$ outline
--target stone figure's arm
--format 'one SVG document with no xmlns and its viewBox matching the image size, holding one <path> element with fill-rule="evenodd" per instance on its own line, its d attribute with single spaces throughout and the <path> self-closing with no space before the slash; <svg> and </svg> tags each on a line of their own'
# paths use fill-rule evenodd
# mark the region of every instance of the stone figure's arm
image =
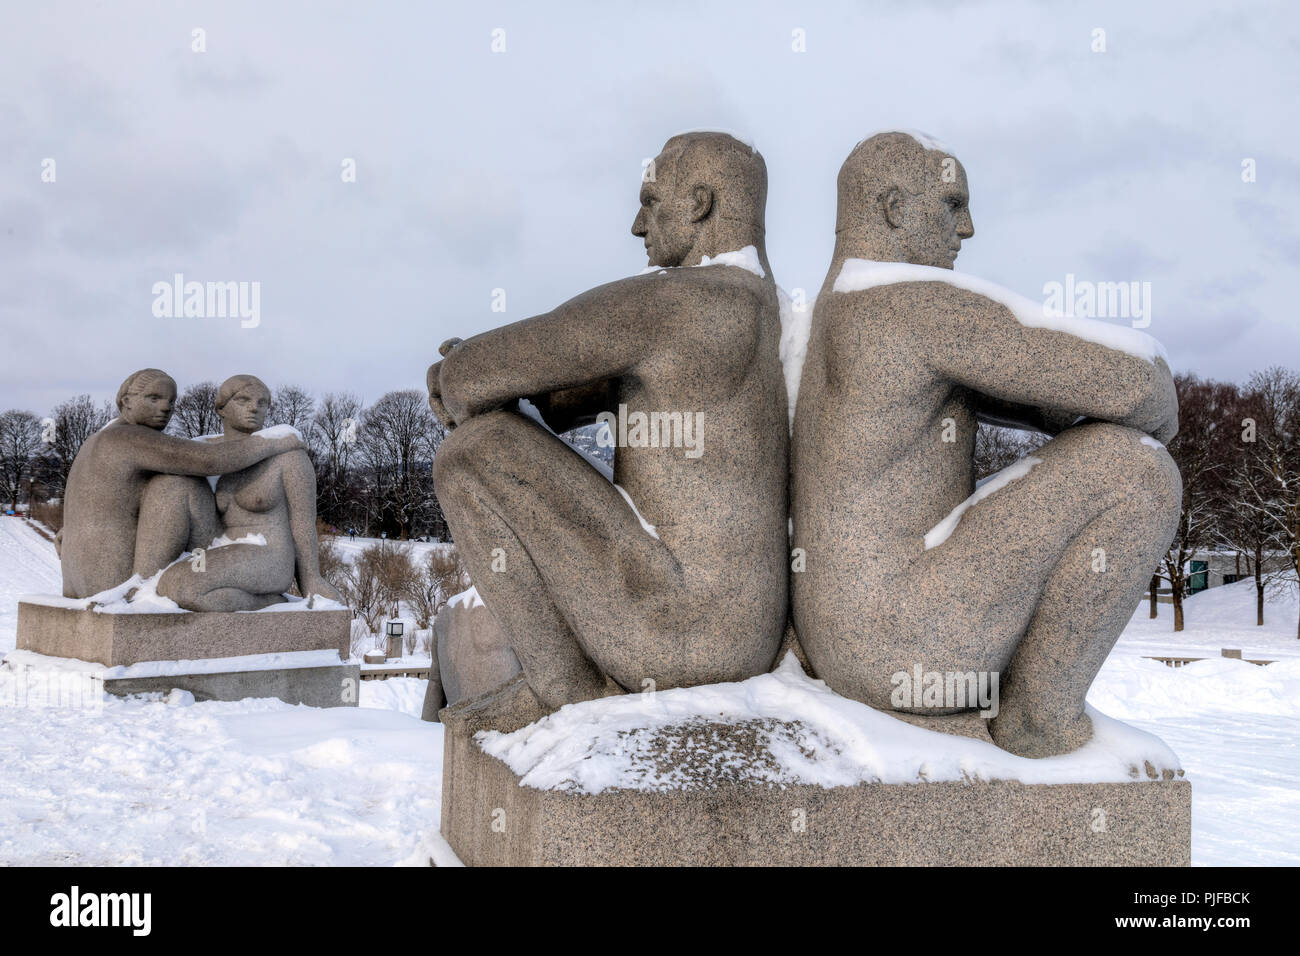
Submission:
<svg viewBox="0 0 1300 956">
<path fill-rule="evenodd" d="M 1170 369 L 1160 357 L 1154 361 L 1055 329 L 1022 325 L 1005 306 L 982 296 L 960 290 L 949 290 L 942 307 L 923 310 L 933 324 L 927 329 L 930 361 L 937 372 L 993 400 L 989 408 L 1027 407 L 1039 410 L 1034 419 L 1058 431 L 1080 417 L 1126 425 L 1168 442 L 1177 432 L 1177 398 Z"/>
<path fill-rule="evenodd" d="M 116 427 L 122 455 L 138 470 L 171 474 L 201 476 L 218 475 L 241 470 L 275 455 L 303 448 L 301 441 L 294 437 L 268 439 L 257 436 L 225 442 L 203 442 L 174 437 L 141 425 L 124 423 Z"/>
<path fill-rule="evenodd" d="M 295 575 L 301 595 L 306 599 L 315 593 L 341 602 L 341 595 L 321 576 L 319 568 L 319 544 L 316 527 L 316 485 L 314 469 L 306 452 L 295 452 L 283 456 L 281 478 L 286 498 L 290 530 L 295 550 Z"/>
<path fill-rule="evenodd" d="M 456 423 L 515 400 L 609 380 L 626 373 L 656 351 L 659 342 L 672 331 L 663 319 L 676 311 L 674 284 L 650 276 L 629 278 L 592 289 L 549 312 L 483 333 L 456 345 L 439 364 L 438 381 L 441 402 Z"/>
</svg>

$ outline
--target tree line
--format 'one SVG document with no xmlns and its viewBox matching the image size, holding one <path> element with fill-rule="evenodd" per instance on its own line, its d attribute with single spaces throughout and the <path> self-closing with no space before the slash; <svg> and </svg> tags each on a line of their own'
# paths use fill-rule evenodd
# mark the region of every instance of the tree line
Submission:
<svg viewBox="0 0 1300 956">
<path fill-rule="evenodd" d="M 266 426 L 288 424 L 302 435 L 316 472 L 318 518 L 333 531 L 374 537 L 447 539 L 447 526 L 433 488 L 432 459 L 446 432 L 429 409 L 426 395 L 420 390 L 392 391 L 367 406 L 352 393 L 332 392 L 317 398 L 298 386 L 286 385 L 275 388 Z M 71 465 L 83 442 L 118 415 L 111 402 L 96 403 L 84 393 L 60 403 L 44 419 L 29 411 L 11 409 L 0 415 L 0 493 L 13 511 L 26 501 L 33 516 L 56 528 L 61 524 L 61 503 Z M 167 433 L 190 438 L 221 433 L 223 426 L 215 407 L 218 384 L 204 381 L 187 387 L 176 401 Z"/>
<path fill-rule="evenodd" d="M 1198 553 L 1216 551 L 1230 556 L 1239 575 L 1255 581 L 1257 626 L 1264 624 L 1266 596 L 1296 588 L 1300 581 L 1300 374 L 1280 366 L 1254 373 L 1245 384 L 1214 381 L 1183 373 L 1175 377 L 1179 406 L 1179 433 L 1166 447 L 1181 471 L 1183 486 L 1182 513 L 1173 543 L 1157 568 L 1153 569 L 1149 593 L 1151 618 L 1157 616 L 1157 594 L 1165 590 L 1172 600 L 1175 631 L 1184 629 L 1184 603 L 1192 582 L 1191 562 Z M 981 425 L 974 454 L 979 478 L 998 471 L 1047 442 L 1044 436 Z"/>
<path fill-rule="evenodd" d="M 1266 596 L 1300 583 L 1300 374 L 1276 366 L 1255 374 L 1244 384 L 1213 381 L 1185 373 L 1176 377 L 1181 430 L 1167 447 L 1183 475 L 1183 509 L 1174 541 L 1158 568 L 1152 569 L 1150 614 L 1156 617 L 1157 592 L 1167 591 L 1172 599 L 1175 631 L 1184 627 L 1184 601 L 1191 584 L 1190 562 L 1201 551 L 1230 553 L 1241 575 L 1255 580 L 1258 625 L 1264 622 Z M 446 434 L 419 390 L 392 391 L 366 407 L 354 394 L 333 391 L 317 398 L 295 385 L 276 387 L 267 425 L 290 424 L 302 434 L 316 470 L 318 516 L 327 531 L 371 537 L 449 539 L 447 525 L 435 493 L 431 460 Z M 13 408 L 0 414 L 0 492 L 14 511 L 26 500 L 34 516 L 56 529 L 61 522 L 61 501 L 70 467 L 83 442 L 117 415 L 111 403 L 95 404 L 87 394 L 62 401 L 46 418 Z M 981 425 L 974 444 L 977 477 L 998 471 L 1044 444 L 1046 436 Z M 187 387 L 178 399 L 168 432 L 190 438 L 219 433 L 223 427 L 215 409 L 216 383 L 204 382 Z M 607 458 L 610 450 L 597 447 L 591 427 L 565 436 L 575 446 Z"/>
</svg>

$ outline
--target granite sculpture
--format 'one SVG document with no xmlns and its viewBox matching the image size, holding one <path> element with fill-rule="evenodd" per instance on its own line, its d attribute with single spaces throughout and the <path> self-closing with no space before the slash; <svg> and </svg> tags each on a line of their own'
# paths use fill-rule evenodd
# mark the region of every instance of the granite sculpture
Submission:
<svg viewBox="0 0 1300 956">
<path fill-rule="evenodd" d="M 945 715 L 963 708 L 942 695 L 899 698 L 900 675 L 993 675 L 1000 694 L 987 728 L 996 744 L 1017 755 L 1039 757 L 1073 751 L 1092 736 L 1083 698 L 1142 594 L 1180 519 L 1181 480 L 1163 444 L 1177 432 L 1177 400 L 1168 366 L 1154 340 L 1129 328 L 1046 314 L 1042 306 L 951 270 L 962 241 L 974 235 L 965 169 L 938 144 L 893 131 L 858 144 L 839 171 L 835 250 L 815 311 L 795 412 L 791 456 L 792 544 L 806 555 L 806 569 L 791 575 L 793 621 L 815 674 L 840 694 L 886 710 Z M 972 457 L 977 421 L 1037 429 L 1053 436 L 1040 450 L 976 488 Z"/>
<path fill-rule="evenodd" d="M 168 374 L 154 368 L 134 372 L 121 384 L 116 401 L 120 416 L 87 440 L 76 457 L 69 474 L 64 503 L 64 525 L 57 538 L 65 597 L 88 598 L 125 582 L 136 573 L 147 579 L 185 551 L 208 545 L 222 533 L 213 495 L 205 476 L 237 472 L 284 453 L 302 452 L 303 444 L 295 437 L 271 438 L 240 436 L 241 440 L 209 444 L 164 434 L 177 398 L 176 384 Z"/>
<path fill-rule="evenodd" d="M 427 378 L 431 408 L 451 431 L 434 458 L 435 482 L 449 525 L 478 592 L 508 637 L 523 673 L 497 690 L 447 709 L 447 719 L 501 730 L 522 726 L 567 703 L 618 693 L 741 680 L 769 670 L 781 642 L 787 610 L 787 409 L 781 363 L 778 296 L 764 247 L 765 163 L 755 149 L 726 134 L 700 131 L 670 138 L 644 178 L 632 233 L 644 241 L 651 269 L 590 290 L 547 313 L 444 345 Z M 611 482 L 555 434 L 599 419 L 609 424 L 616 449 Z"/>
<path fill-rule="evenodd" d="M 300 595 L 309 598 L 319 595 L 337 602 L 342 600 L 338 592 L 320 573 L 316 516 L 316 490 L 314 466 L 303 448 L 298 447 L 236 472 L 224 474 L 215 485 L 215 507 L 221 521 L 222 536 L 208 545 L 202 562 L 186 561 L 171 563 L 159 579 L 158 592 L 190 611 L 248 611 L 285 601 L 284 596 L 296 582 Z M 236 375 L 223 382 L 217 393 L 216 408 L 225 430 L 212 444 L 245 442 L 263 428 L 271 403 L 270 389 L 254 375 Z"/>
</svg>

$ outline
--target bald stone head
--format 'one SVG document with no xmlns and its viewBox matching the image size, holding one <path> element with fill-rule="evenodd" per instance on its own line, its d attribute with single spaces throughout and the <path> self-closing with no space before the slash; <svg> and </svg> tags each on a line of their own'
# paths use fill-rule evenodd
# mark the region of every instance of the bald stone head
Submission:
<svg viewBox="0 0 1300 956">
<path fill-rule="evenodd" d="M 958 160 L 939 149 L 928 149 L 907 132 L 884 132 L 858 143 L 844 163 L 838 176 L 837 247 L 848 255 L 882 261 L 902 262 L 951 269 L 964 240 L 974 235 L 966 173 Z"/>
<path fill-rule="evenodd" d="M 698 264 L 700 255 L 712 256 L 754 245 L 763 253 L 764 217 L 768 177 L 764 160 L 758 152 L 729 134 L 718 132 L 692 132 L 670 137 L 644 178 L 640 195 L 641 207 L 632 226 L 633 235 L 644 239 L 649 265 L 667 267 Z"/>
<path fill-rule="evenodd" d="M 165 429 L 170 420 L 177 396 L 177 387 L 173 378 L 161 370 L 149 368 L 137 371 L 124 380 L 117 393 L 116 404 L 122 420 L 161 431 Z"/>
</svg>

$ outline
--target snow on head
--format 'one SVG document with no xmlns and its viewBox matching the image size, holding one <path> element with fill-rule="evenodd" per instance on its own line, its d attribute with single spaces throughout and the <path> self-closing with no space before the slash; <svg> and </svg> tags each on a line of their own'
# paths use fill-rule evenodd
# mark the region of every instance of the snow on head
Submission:
<svg viewBox="0 0 1300 956">
<path fill-rule="evenodd" d="M 697 128 L 681 131 L 673 135 L 670 139 L 693 134 L 720 134 L 728 136 L 747 147 L 754 153 L 758 152 L 754 141 L 749 137 L 728 129 L 716 128 Z"/>
<path fill-rule="evenodd" d="M 1168 360 L 1161 344 L 1153 337 L 1136 329 L 1107 322 L 1068 316 L 980 277 L 931 266 L 850 258 L 845 261 L 831 289 L 836 293 L 849 293 L 887 285 L 911 282 L 942 282 L 985 297 L 1004 305 L 1021 325 L 1032 328 L 1045 328 L 1057 331 L 1153 362 L 1157 357 Z"/>
<path fill-rule="evenodd" d="M 943 143 L 936 138 L 926 133 L 914 129 L 890 128 L 875 131 L 862 139 L 857 145 L 860 145 L 875 136 L 891 133 L 905 134 L 913 139 L 926 150 L 935 150 L 946 153 L 951 154 L 951 150 Z"/>
</svg>

